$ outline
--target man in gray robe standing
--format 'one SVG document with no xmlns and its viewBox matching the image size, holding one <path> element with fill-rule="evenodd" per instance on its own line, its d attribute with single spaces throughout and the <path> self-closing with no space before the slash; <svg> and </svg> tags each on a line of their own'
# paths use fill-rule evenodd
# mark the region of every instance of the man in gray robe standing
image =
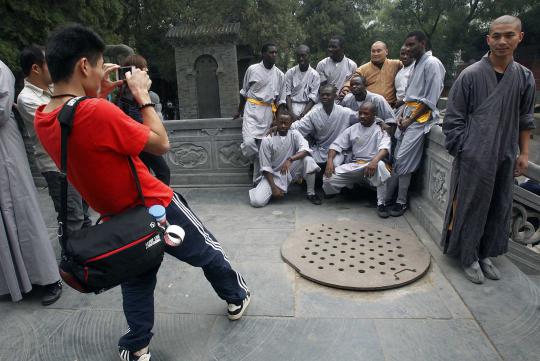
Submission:
<svg viewBox="0 0 540 361">
<path fill-rule="evenodd" d="M 344 53 L 345 49 L 345 41 L 343 37 L 339 36 L 334 36 L 329 40 L 328 49 L 329 56 L 318 63 L 316 69 L 320 76 L 321 85 L 333 85 L 336 89 L 336 94 L 340 91 L 347 79 L 354 73 L 357 68 L 357 64 L 352 60 L 346 57 Z"/>
<path fill-rule="evenodd" d="M 408 190 L 413 172 L 417 170 L 420 165 L 423 153 L 424 138 L 431 128 L 431 126 L 439 120 L 439 112 L 437 108 L 437 103 L 444 87 L 445 69 L 440 60 L 433 56 L 431 51 L 426 51 L 427 43 L 427 36 L 422 31 L 415 31 L 408 34 L 405 43 L 406 50 L 416 61 L 405 92 L 405 103 L 397 113 L 397 120 L 398 128 L 395 135 L 397 141 L 394 156 L 394 165 L 392 177 L 387 182 L 387 204 L 391 204 L 396 188 L 398 192 L 396 201 L 389 211 L 390 215 L 396 217 L 403 215 L 407 208 Z"/>
<path fill-rule="evenodd" d="M 277 57 L 277 48 L 274 44 L 268 43 L 263 45 L 261 50 L 262 58 L 261 62 L 250 66 L 246 71 L 243 82 L 243 86 L 240 92 L 241 97 L 238 112 L 233 115 L 233 120 L 243 115 L 243 121 L 242 132 L 243 140 L 241 147 L 243 155 L 254 163 L 254 171 L 253 178 L 254 180 L 258 177 L 259 171 L 258 151 L 261 140 L 267 133 L 273 121 L 273 115 L 277 110 L 278 105 L 285 103 L 285 77 L 282 71 L 275 66 L 275 62 Z"/>
<path fill-rule="evenodd" d="M 521 175 L 527 168 L 530 130 L 534 128 L 533 119 L 535 92 L 535 81 L 532 72 L 514 61 L 513 54 L 524 35 L 521 28 L 521 21 L 515 17 L 506 15 L 496 19 L 491 23 L 487 40 L 490 50 L 482 59 L 464 70 L 453 85 L 448 98 L 447 110 L 442 129 L 446 136 L 446 147 L 454 159 L 449 201 L 441 240 L 445 254 L 458 257 L 468 279 L 475 283 L 482 283 L 485 278 L 496 280 L 500 278 L 500 273 L 490 259 L 507 252 L 511 217 L 513 177 Z"/>
<path fill-rule="evenodd" d="M 320 83 L 320 77 L 317 71 L 310 66 L 310 48 L 306 45 L 299 45 L 296 50 L 296 57 L 298 65 L 288 70 L 285 75 L 285 91 L 287 107 L 289 112 L 293 118 L 293 121 L 300 119 L 311 110 L 318 100 L 318 94 Z"/>
<path fill-rule="evenodd" d="M 44 220 L 41 214 L 35 187 L 30 170 L 22 138 L 12 111 L 15 79 L 11 70 L 0 60 L 0 219 L 0 295 L 10 294 L 13 301 L 21 301 L 23 293 L 27 293 L 32 289 L 32 285 L 45 285 L 45 293 L 42 299 L 43 305 L 49 305 L 55 302 L 61 296 L 61 284 L 56 259 Z"/>
</svg>

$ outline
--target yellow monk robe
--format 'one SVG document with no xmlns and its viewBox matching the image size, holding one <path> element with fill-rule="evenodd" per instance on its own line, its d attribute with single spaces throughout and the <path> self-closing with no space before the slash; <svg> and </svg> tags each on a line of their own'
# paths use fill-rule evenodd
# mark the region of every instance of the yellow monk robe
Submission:
<svg viewBox="0 0 540 361">
<path fill-rule="evenodd" d="M 355 73 L 366 78 L 366 87 L 369 91 L 383 96 L 392 107 L 396 103 L 395 76 L 402 67 L 400 60 L 390 59 L 386 59 L 382 67 L 380 68 L 373 64 L 371 61 L 360 66 Z M 349 93 L 349 80 L 344 85 L 342 89 L 345 93 Z"/>
</svg>

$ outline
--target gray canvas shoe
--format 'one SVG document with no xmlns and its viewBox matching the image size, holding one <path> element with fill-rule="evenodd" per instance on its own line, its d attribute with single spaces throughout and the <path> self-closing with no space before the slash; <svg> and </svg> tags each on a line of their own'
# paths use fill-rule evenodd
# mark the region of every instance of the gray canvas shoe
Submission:
<svg viewBox="0 0 540 361">
<path fill-rule="evenodd" d="M 464 274 L 465 272 L 465 277 L 470 281 L 477 284 L 482 284 L 484 281 L 484 275 L 478 261 L 473 262 L 469 267 L 463 266 Z"/>
<path fill-rule="evenodd" d="M 499 280 L 500 278 L 500 271 L 494 266 L 492 262 L 489 258 L 485 258 L 485 259 L 480 260 L 480 266 L 486 278 L 493 280 Z"/>
</svg>

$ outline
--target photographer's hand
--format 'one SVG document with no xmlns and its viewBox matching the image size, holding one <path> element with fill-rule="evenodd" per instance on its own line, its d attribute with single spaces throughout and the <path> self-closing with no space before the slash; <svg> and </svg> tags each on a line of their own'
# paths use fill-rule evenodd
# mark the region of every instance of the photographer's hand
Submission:
<svg viewBox="0 0 540 361">
<path fill-rule="evenodd" d="M 105 63 L 103 66 L 104 73 L 102 78 L 99 92 L 97 97 L 103 98 L 107 97 L 115 88 L 123 84 L 123 80 L 111 81 L 109 76 L 111 72 L 121 67 L 115 64 L 109 63 Z"/>
<path fill-rule="evenodd" d="M 151 82 L 147 72 L 141 70 L 136 68 L 133 73 L 129 72 L 126 73 L 126 81 L 130 90 L 133 95 L 136 102 L 140 105 L 152 102 L 151 101 L 148 90 L 150 86 Z"/>
</svg>

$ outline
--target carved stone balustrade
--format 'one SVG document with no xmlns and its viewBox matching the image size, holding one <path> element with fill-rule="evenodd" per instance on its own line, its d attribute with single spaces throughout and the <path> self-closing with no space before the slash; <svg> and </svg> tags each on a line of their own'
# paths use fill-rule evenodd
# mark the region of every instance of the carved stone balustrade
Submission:
<svg viewBox="0 0 540 361">
<path fill-rule="evenodd" d="M 171 149 L 165 156 L 167 162 L 171 170 L 171 185 L 178 187 L 208 187 L 243 186 L 251 184 L 251 178 L 248 174 L 249 170 L 249 162 L 241 153 L 240 146 L 242 139 L 241 131 L 242 119 L 220 118 L 214 119 L 192 119 L 165 121 L 165 125 L 168 132 Z"/>
</svg>

